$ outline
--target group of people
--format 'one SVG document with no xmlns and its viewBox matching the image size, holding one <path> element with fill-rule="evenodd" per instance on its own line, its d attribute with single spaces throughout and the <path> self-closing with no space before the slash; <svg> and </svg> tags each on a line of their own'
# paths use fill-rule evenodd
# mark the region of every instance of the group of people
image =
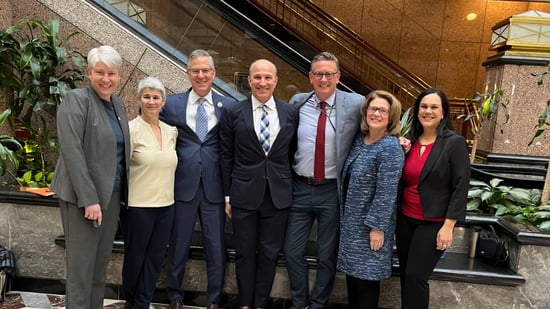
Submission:
<svg viewBox="0 0 550 309">
<path fill-rule="evenodd" d="M 127 308 L 149 308 L 164 259 L 167 264 L 166 289 L 171 309 L 183 309 L 184 295 L 182 284 L 196 219 L 200 221 L 207 268 L 207 309 L 221 308 L 225 275 L 226 249 L 224 228 L 226 217 L 231 219 L 236 253 L 235 261 L 239 309 L 265 308 L 269 300 L 279 253 L 285 252 L 293 309 L 326 307 L 329 300 L 337 270 L 345 272 L 350 308 L 378 308 L 380 281 L 390 276 L 394 238 L 400 261 L 402 308 L 428 308 L 429 294 L 428 279 L 442 253 L 451 245 L 455 222 L 464 219 L 469 178 L 469 163 L 466 142 L 452 130 L 448 99 L 439 89 L 427 89 L 416 99 L 411 131 L 404 137 L 399 137 L 401 104 L 391 93 L 377 90 L 365 96 L 337 90 L 341 72 L 338 60 L 332 53 L 322 52 L 312 59 L 309 79 L 314 91 L 295 94 L 287 104 L 273 96 L 279 78 L 275 64 L 267 59 L 255 60 L 249 68 L 250 97 L 238 103 L 211 90 L 216 71 L 212 57 L 206 50 L 195 50 L 188 56 L 187 75 L 192 87 L 186 92 L 167 96 L 161 80 L 149 76 L 139 82 L 137 92 L 140 114 L 129 122 L 122 101 L 114 94 L 120 82 L 121 56 L 109 45 L 90 50 L 88 57 L 89 86 L 68 92 L 58 110 L 57 125 L 61 152 L 51 189 L 58 194 L 66 243 L 66 307 L 71 308 L 102 308 L 106 273 L 119 216 L 125 241 L 125 250 L 122 279 Z M 315 221 L 317 225 L 318 266 L 313 286 L 309 287 L 309 271 L 305 258 L 306 245 Z"/>
</svg>

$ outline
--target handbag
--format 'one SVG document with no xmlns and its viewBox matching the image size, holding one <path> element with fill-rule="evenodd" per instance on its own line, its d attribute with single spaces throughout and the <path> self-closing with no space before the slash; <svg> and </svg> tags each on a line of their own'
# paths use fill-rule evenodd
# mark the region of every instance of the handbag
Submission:
<svg viewBox="0 0 550 309">
<path fill-rule="evenodd" d="M 480 232 L 478 241 L 477 246 L 478 251 L 477 252 L 479 257 L 483 260 L 489 264 L 497 266 L 508 266 L 509 258 L 509 253 L 505 243 L 500 238 L 497 234 L 493 226 L 489 224 L 489 229 L 482 229 Z"/>
<path fill-rule="evenodd" d="M 2 246 L 0 246 L 0 302 L 3 302 L 5 299 L 5 293 L 10 290 L 11 286 L 11 282 L 16 276 L 16 261 L 14 253 Z"/>
</svg>

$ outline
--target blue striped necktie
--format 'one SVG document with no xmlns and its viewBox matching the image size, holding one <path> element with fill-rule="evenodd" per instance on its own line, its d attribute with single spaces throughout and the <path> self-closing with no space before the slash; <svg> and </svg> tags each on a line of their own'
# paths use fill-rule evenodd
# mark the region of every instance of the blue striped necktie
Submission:
<svg viewBox="0 0 550 309">
<path fill-rule="evenodd" d="M 259 141 L 261 145 L 265 152 L 266 154 L 269 150 L 270 148 L 270 144 L 269 137 L 270 139 L 269 126 L 269 121 L 268 117 L 267 108 L 265 105 L 262 105 L 262 114 L 260 124 L 260 128 Z"/>
<path fill-rule="evenodd" d="M 207 100 L 204 98 L 200 98 L 199 100 L 198 98 L 198 103 L 196 115 L 196 133 L 200 140 L 203 142 L 208 132 L 208 117 L 205 109 L 204 104 Z"/>
</svg>

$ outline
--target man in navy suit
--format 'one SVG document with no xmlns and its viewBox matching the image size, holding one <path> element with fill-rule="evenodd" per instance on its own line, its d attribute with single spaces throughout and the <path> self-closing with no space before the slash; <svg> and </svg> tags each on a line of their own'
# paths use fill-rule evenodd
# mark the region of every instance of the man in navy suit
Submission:
<svg viewBox="0 0 550 309">
<path fill-rule="evenodd" d="M 175 213 L 168 255 L 167 294 L 171 301 L 169 309 L 183 309 L 184 292 L 182 285 L 195 222 L 198 214 L 201 223 L 202 241 L 206 254 L 208 286 L 207 291 L 208 302 L 207 309 L 217 309 L 221 301 L 225 274 L 226 254 L 224 239 L 225 215 L 224 210 L 224 199 L 219 160 L 219 125 L 222 115 L 222 110 L 234 103 L 233 99 L 223 97 L 211 91 L 211 86 L 216 73 L 212 57 L 207 51 L 198 49 L 190 53 L 188 61 L 187 74 L 192 86 L 190 90 L 184 93 L 168 96 L 160 119 L 170 125 L 176 126 L 178 130 L 178 138 L 176 146 L 178 158 L 175 181 Z"/>
<path fill-rule="evenodd" d="M 276 66 L 268 60 L 261 59 L 251 63 L 248 80 L 252 93 L 252 97 L 224 109 L 220 130 L 220 143 L 223 185 L 226 198 L 226 213 L 232 220 L 234 232 L 236 252 L 236 272 L 240 309 L 265 308 L 269 298 L 275 274 L 277 257 L 283 246 L 285 228 L 288 210 L 292 202 L 292 177 L 290 160 L 293 155 L 292 149 L 298 123 L 298 113 L 296 108 L 273 97 L 273 92 L 278 82 Z"/>
</svg>

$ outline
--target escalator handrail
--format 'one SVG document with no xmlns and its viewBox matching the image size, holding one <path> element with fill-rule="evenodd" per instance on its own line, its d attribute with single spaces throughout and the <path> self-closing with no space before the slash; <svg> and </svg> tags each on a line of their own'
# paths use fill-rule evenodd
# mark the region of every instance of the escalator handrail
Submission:
<svg viewBox="0 0 550 309">
<path fill-rule="evenodd" d="M 186 66 L 188 61 L 188 57 L 172 46 L 151 32 L 139 22 L 135 21 L 128 16 L 105 1 L 99 0 L 86 0 L 90 3 L 103 12 L 112 17 L 115 22 L 120 23 L 128 30 L 155 49 L 159 51 L 177 66 L 186 72 Z M 245 99 L 247 97 L 240 93 L 219 77 L 215 77 L 212 84 L 212 88 L 223 95 L 234 99 L 238 101 Z"/>
</svg>

